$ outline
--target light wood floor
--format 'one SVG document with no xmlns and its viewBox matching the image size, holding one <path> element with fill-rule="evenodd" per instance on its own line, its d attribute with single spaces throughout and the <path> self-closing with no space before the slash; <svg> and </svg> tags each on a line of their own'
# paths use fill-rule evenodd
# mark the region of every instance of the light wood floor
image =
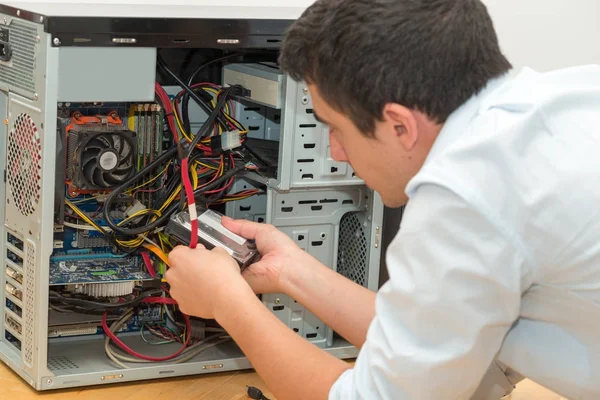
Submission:
<svg viewBox="0 0 600 400">
<path fill-rule="evenodd" d="M 197 376 L 130 383 L 37 393 L 0 361 L 0 399 L 13 400 L 28 400 L 32 399 L 49 400 L 144 400 L 152 399 L 169 400 L 198 400 L 202 399 L 219 400 L 230 400 L 247 399 L 244 386 L 249 385 L 259 387 L 268 398 L 274 399 L 272 395 L 257 374 L 251 371 Z M 529 381 L 524 381 L 518 385 L 517 389 L 505 400 L 567 400 Z"/>
</svg>

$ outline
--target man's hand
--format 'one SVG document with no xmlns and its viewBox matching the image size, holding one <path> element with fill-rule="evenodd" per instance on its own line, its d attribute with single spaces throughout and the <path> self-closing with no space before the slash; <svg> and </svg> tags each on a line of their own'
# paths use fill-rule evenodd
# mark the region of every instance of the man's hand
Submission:
<svg viewBox="0 0 600 400">
<path fill-rule="evenodd" d="M 246 269 L 243 275 L 252 288 L 257 293 L 274 293 L 283 291 L 283 282 L 289 269 L 307 262 L 310 257 L 306 252 L 297 246 L 295 242 L 282 232 L 271 225 L 256 223 L 245 220 L 234 220 L 223 216 L 222 221 L 223 226 L 242 237 L 255 240 L 261 259 Z"/>
<path fill-rule="evenodd" d="M 218 248 L 209 251 L 200 245 L 195 250 L 182 246 L 178 246 L 169 253 L 169 262 L 171 267 L 167 272 L 165 277 L 171 287 L 170 294 L 177 302 L 182 312 L 186 314 L 209 319 L 214 319 L 215 305 L 219 302 L 227 302 L 226 296 L 236 293 L 236 289 L 247 285 L 242 278 L 238 264 L 225 250 Z"/>
</svg>

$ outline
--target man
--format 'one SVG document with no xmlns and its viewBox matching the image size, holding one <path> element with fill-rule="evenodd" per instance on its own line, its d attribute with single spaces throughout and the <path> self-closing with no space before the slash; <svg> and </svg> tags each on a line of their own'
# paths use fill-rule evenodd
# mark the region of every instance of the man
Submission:
<svg viewBox="0 0 600 400">
<path fill-rule="evenodd" d="M 237 265 L 224 251 L 178 248 L 169 255 L 173 267 L 166 276 L 183 312 L 217 320 L 232 336 L 279 399 L 469 399 L 495 358 L 520 373 L 571 399 L 600 399 L 600 66 L 587 66 L 542 74 L 529 70 L 511 72 L 511 65 L 501 53 L 490 17 L 480 0 L 318 0 L 291 28 L 283 45 L 280 67 L 294 78 L 308 81 L 316 116 L 329 126 L 332 158 L 349 162 L 366 184 L 380 194 L 386 206 L 397 207 L 407 203 L 401 228 L 385 255 L 391 279 L 375 295 L 321 265 L 273 227 L 242 221 L 224 220 L 225 227 L 256 242 L 263 259 L 240 275 Z M 253 293 L 283 292 L 300 302 L 361 350 L 354 368 L 310 344 L 279 322 Z"/>
</svg>

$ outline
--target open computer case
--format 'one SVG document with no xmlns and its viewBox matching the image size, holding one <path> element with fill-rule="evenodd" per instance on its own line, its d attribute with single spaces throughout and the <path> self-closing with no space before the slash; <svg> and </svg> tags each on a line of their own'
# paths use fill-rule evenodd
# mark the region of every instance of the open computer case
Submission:
<svg viewBox="0 0 600 400">
<path fill-rule="evenodd" d="M 37 390 L 44 390 L 252 368 L 249 361 L 215 322 L 191 317 L 189 326 L 174 304 L 138 302 L 140 296 L 168 297 L 168 288 L 161 277 L 165 270 L 164 254 L 174 245 L 166 218 L 154 228 L 135 234 L 167 214 L 173 215 L 184 207 L 175 142 L 203 133 L 190 159 L 190 173 L 202 204 L 228 216 L 273 224 L 290 236 L 298 245 L 331 268 L 373 291 L 379 286 L 383 205 L 377 195 L 367 188 L 347 164 L 334 161 L 329 153 L 327 128 L 315 120 L 307 86 L 280 73 L 276 60 L 285 30 L 305 7 L 212 6 L 200 1 L 190 6 L 139 4 L 0 3 L 0 122 L 0 166 L 5 184 L 0 186 L 1 253 L 4 259 L 0 295 L 0 359 Z M 357 350 L 295 301 L 281 294 L 261 295 L 262 301 L 281 321 L 309 341 L 340 358 L 355 358 Z M 129 357 L 104 334 L 107 327 L 129 348 L 156 361 Z M 184 89 L 179 83 L 186 84 L 198 99 Z M 176 357 L 170 357 L 184 346 L 185 350 Z"/>
</svg>

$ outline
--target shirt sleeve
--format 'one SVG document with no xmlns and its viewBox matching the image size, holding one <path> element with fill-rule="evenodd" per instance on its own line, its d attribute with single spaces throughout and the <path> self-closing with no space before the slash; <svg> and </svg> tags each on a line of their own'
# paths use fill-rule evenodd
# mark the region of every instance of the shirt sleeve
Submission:
<svg viewBox="0 0 600 400">
<path fill-rule="evenodd" d="M 359 354 L 354 369 L 346 371 L 334 384 L 329 395 L 329 400 L 375 399 L 416 400 L 469 399 L 498 352 L 507 333 L 519 315 L 521 292 L 521 278 L 525 262 L 508 230 L 494 216 L 482 211 L 486 207 L 474 205 L 474 201 L 440 186 L 429 184 L 420 186 L 406 208 L 401 229 L 388 248 L 386 260 L 390 278 L 376 296 L 376 315 L 369 329 L 366 341 Z"/>
</svg>

